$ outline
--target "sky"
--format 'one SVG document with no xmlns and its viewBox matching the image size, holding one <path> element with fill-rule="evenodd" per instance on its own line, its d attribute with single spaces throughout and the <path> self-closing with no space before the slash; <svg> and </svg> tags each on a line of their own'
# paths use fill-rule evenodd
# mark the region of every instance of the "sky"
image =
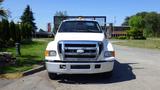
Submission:
<svg viewBox="0 0 160 90">
<path fill-rule="evenodd" d="M 16 22 L 20 21 L 20 19 L 19 19 L 23 13 L 27 5 L 31 5 L 30 6 L 34 14 L 36 26 L 37 26 L 39 30 L 41 28 L 45 30 L 47 29 L 47 23 L 49 23 L 50 22 L 53 28 L 53 17 L 57 10 L 58 11 L 67 11 L 67 14 L 71 16 L 77 16 L 75 15 L 82 16 L 106 16 L 107 18 L 107 23 L 113 23 L 116 25 L 121 25 L 124 20 L 126 16 L 130 16 L 135 14 L 138 12 L 146 11 L 148 12 L 155 11 L 159 13 L 160 13 L 160 0 L 5 0 L 2 5 L 5 9 L 8 9 L 11 13 L 11 17 L 9 17 L 9 20 L 13 20 Z"/>
</svg>

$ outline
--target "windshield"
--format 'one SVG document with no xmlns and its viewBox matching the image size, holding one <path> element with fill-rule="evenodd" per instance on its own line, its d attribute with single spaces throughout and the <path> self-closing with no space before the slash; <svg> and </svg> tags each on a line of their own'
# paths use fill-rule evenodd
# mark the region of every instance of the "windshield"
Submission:
<svg viewBox="0 0 160 90">
<path fill-rule="evenodd" d="M 102 33 L 102 32 L 99 25 L 96 21 L 65 21 L 67 22 L 63 22 L 60 27 L 59 32 L 89 32 Z"/>
</svg>

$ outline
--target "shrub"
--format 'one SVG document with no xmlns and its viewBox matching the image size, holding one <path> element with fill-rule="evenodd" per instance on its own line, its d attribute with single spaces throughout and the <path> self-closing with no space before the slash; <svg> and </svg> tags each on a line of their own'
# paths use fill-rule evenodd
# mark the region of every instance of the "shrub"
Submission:
<svg viewBox="0 0 160 90">
<path fill-rule="evenodd" d="M 146 39 L 143 35 L 143 31 L 141 30 L 136 29 L 138 28 L 134 28 L 132 29 L 127 31 L 127 37 L 130 39 Z"/>
<path fill-rule="evenodd" d="M 128 38 L 125 36 L 120 36 L 116 38 L 121 39 L 123 40 Z"/>
</svg>

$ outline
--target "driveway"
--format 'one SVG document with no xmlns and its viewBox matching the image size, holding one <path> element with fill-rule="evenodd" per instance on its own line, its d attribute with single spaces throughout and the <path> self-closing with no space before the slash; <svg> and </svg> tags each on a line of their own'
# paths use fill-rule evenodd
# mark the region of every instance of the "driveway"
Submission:
<svg viewBox="0 0 160 90">
<path fill-rule="evenodd" d="M 4 87 L 8 85 L 9 84 L 14 83 L 12 82 L 16 81 L 16 79 L 14 80 L 10 80 L 2 78 L 0 78 L 0 88 Z M 2 89 L 0 89 L 0 90 L 1 90 Z"/>
<path fill-rule="evenodd" d="M 159 90 L 160 82 L 160 55 L 160 51 L 156 50 L 143 49 L 137 48 L 132 48 L 124 46 L 121 46 L 115 45 L 116 55 L 117 60 L 115 62 L 115 66 L 113 74 L 114 75 L 110 78 L 105 77 L 101 77 L 97 75 L 67 75 L 59 76 L 61 77 L 57 80 L 51 80 L 48 78 L 46 70 L 39 72 L 29 76 L 27 76 L 16 81 L 0 89 L 3 90 Z"/>
</svg>

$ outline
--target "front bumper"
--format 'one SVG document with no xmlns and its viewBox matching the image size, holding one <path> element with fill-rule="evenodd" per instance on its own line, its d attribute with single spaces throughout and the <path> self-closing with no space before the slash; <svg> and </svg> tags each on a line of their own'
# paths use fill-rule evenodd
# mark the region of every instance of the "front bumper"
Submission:
<svg viewBox="0 0 160 90">
<path fill-rule="evenodd" d="M 109 72 L 113 70 L 114 62 L 115 59 L 111 59 L 111 60 L 92 62 L 57 62 L 45 60 L 46 62 L 45 61 L 47 71 L 51 73 L 67 74 L 91 74 L 98 73 Z M 73 68 L 73 66 L 76 66 L 76 68 Z M 60 67 L 63 66 L 65 67 Z M 80 67 L 82 68 L 79 68 Z"/>
</svg>

